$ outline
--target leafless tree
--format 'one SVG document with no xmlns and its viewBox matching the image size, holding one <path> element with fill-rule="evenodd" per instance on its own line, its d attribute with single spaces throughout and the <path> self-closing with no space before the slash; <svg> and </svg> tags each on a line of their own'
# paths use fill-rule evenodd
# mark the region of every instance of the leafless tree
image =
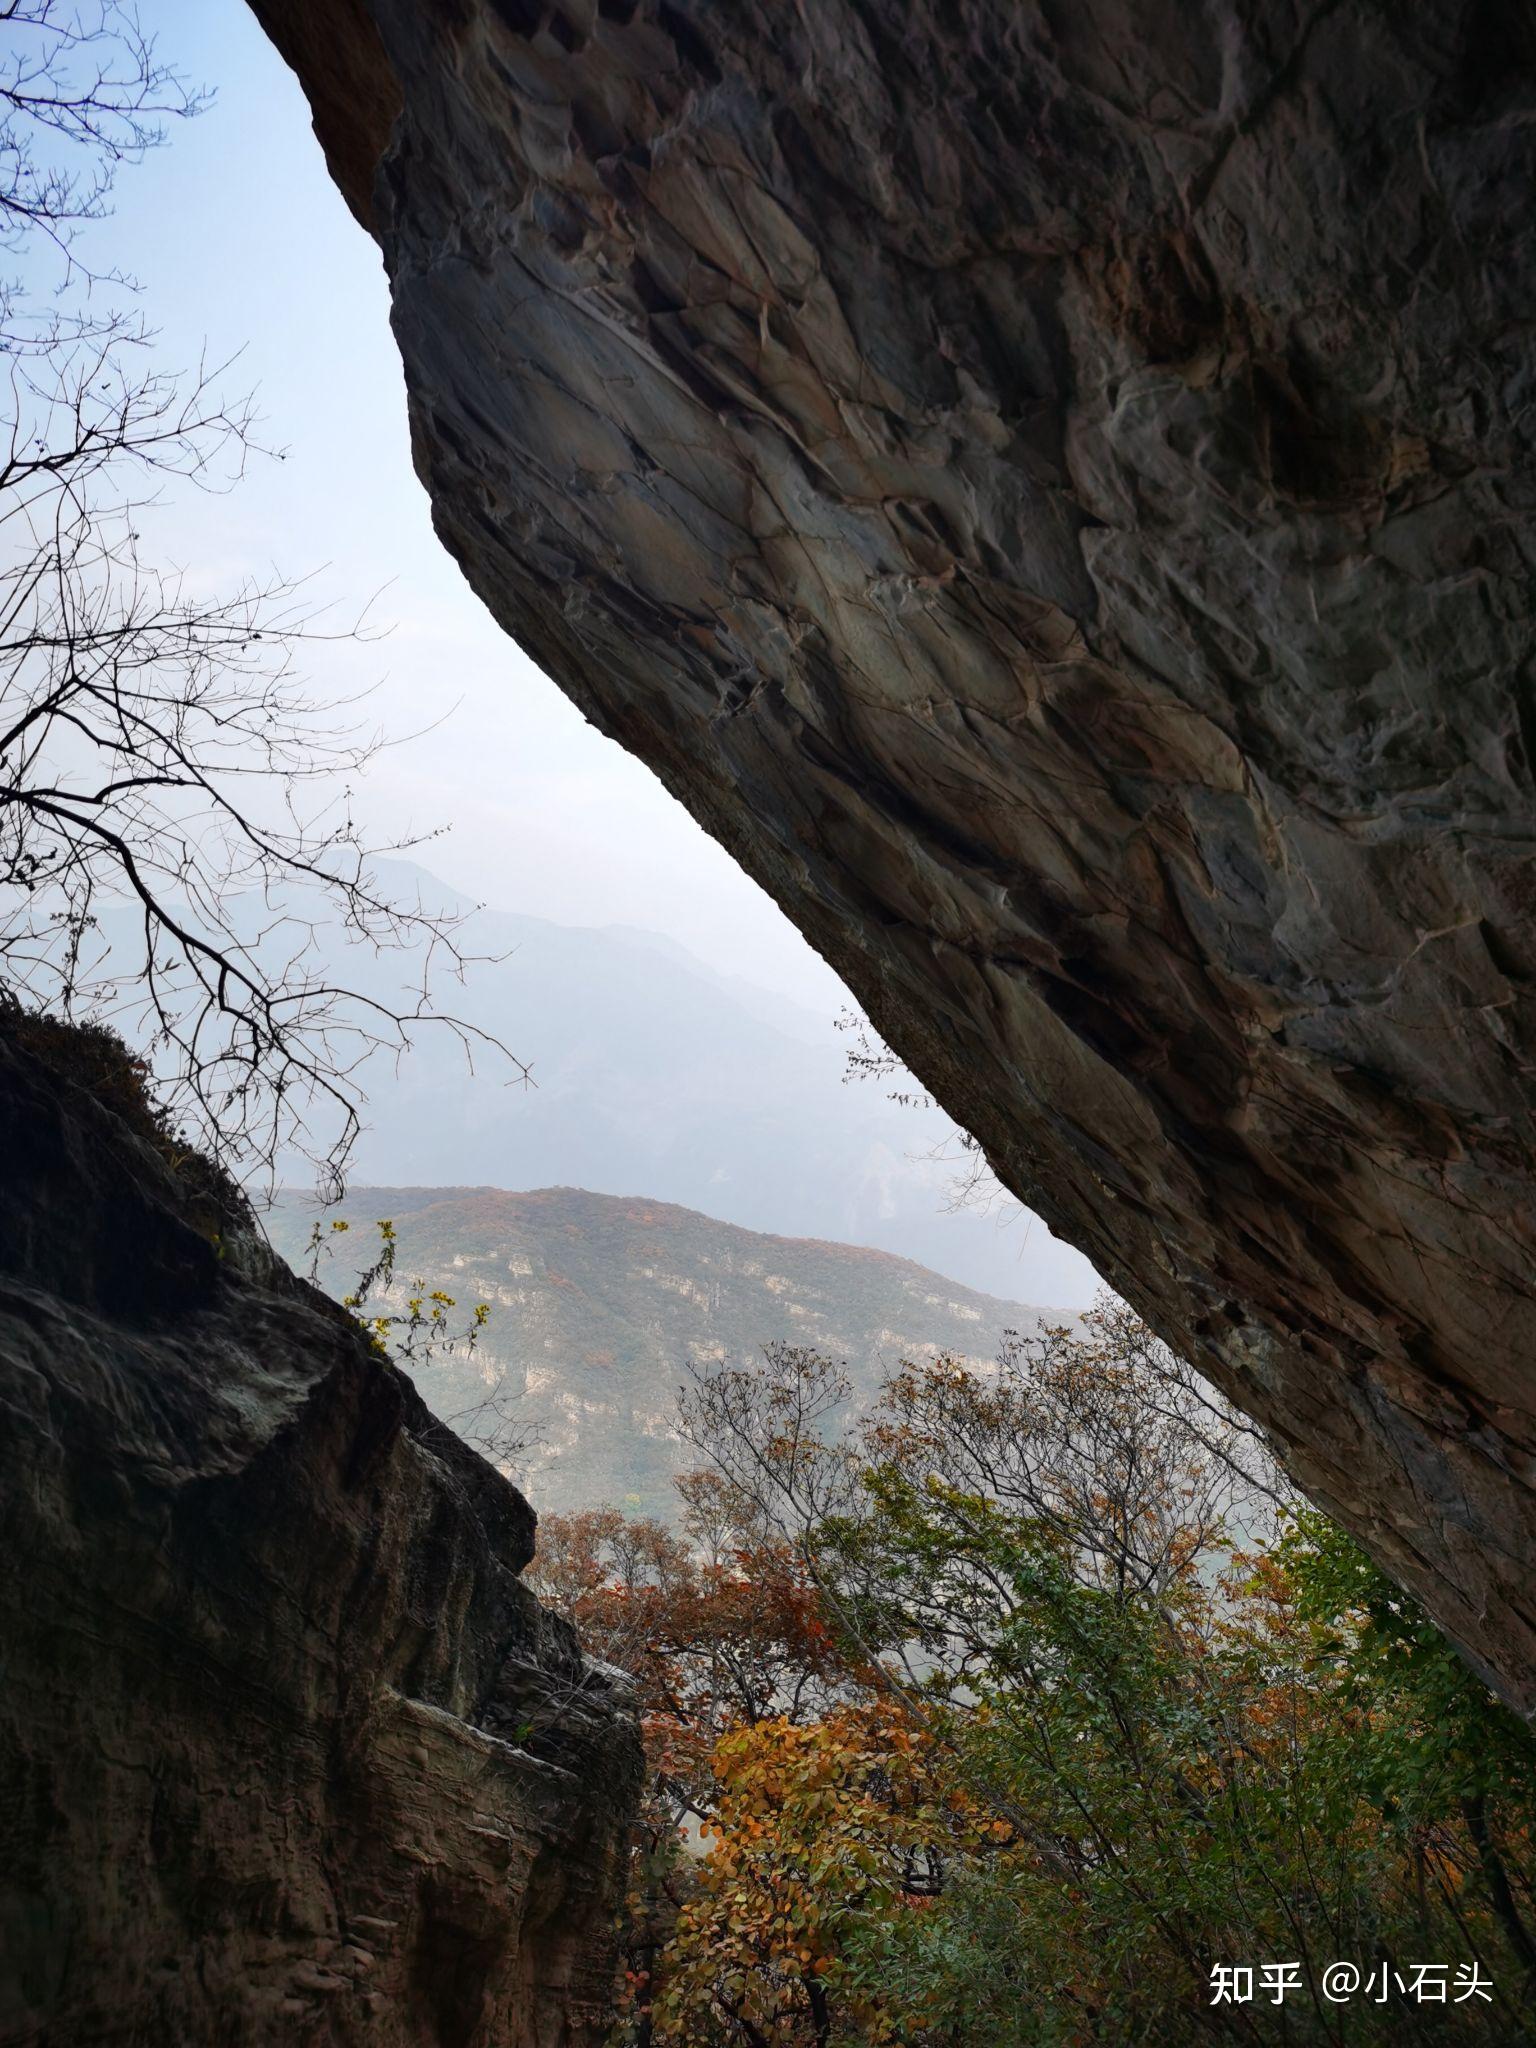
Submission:
<svg viewBox="0 0 1536 2048">
<path fill-rule="evenodd" d="M 167 118 L 197 113 L 205 101 L 160 60 L 130 7 L 14 0 L 0 8 L 0 246 L 22 263 L 51 255 L 56 273 L 41 313 L 23 279 L 0 285 L 0 655 L 0 969 L 14 994 L 53 1015 L 107 1017 L 147 1047 L 176 1117 L 246 1178 L 293 1145 L 337 1178 L 360 1121 L 359 1065 L 383 1046 L 403 1050 L 427 1020 L 456 1032 L 467 1053 L 495 1041 L 434 1007 L 434 979 L 465 966 L 458 921 L 394 898 L 375 881 L 371 857 L 403 847 L 370 845 L 351 814 L 351 787 L 383 742 L 357 723 L 355 704 L 316 701 L 295 671 L 305 645 L 367 630 L 331 627 L 300 584 L 278 577 L 219 591 L 144 558 L 155 501 L 168 484 L 219 492 L 238 482 L 254 443 L 251 401 L 225 395 L 228 367 L 178 377 L 161 369 L 150 332 L 112 298 L 128 281 L 83 262 L 80 235 L 106 213 L 115 169 L 159 143 Z M 320 942 L 323 927 L 365 947 L 409 954 L 410 983 L 400 998 L 366 995 L 335 980 Z"/>
<path fill-rule="evenodd" d="M 965 1211 L 995 1216 L 1001 1227 L 1027 1215 L 1023 1207 L 995 1175 L 982 1145 L 959 1125 L 955 1125 L 920 1158 L 952 1168 L 943 1208 L 950 1213 Z M 884 1045 L 863 1015 L 845 1008 L 835 1020 L 836 1028 L 847 1036 L 843 1082 L 870 1081 L 885 1083 L 888 1099 L 904 1108 L 930 1111 L 939 1107 L 934 1098 L 913 1079 L 897 1056 Z"/>
<path fill-rule="evenodd" d="M 1164 1600 L 1191 1571 L 1216 1572 L 1232 1549 L 1271 1538 L 1294 1498 L 1261 1435 L 1119 1303 L 1106 1294 L 1080 1325 L 1010 1335 L 991 1371 L 950 1357 L 904 1364 L 889 1378 L 872 1410 L 842 1427 L 850 1386 L 835 1361 L 796 1346 L 770 1346 L 756 1371 L 718 1364 L 694 1369 L 679 1404 L 681 1429 L 722 1474 L 736 1518 L 774 1530 L 795 1545 L 827 1600 L 872 1658 L 881 1653 L 912 1673 L 909 1643 L 868 1634 L 886 1561 L 861 1540 L 871 1478 L 888 1469 L 922 1488 L 955 1526 L 952 1551 L 929 1585 L 904 1588 L 902 1606 L 930 1666 L 935 1658 L 961 1675 L 986 1656 L 1012 1612 L 1012 1595 L 987 1542 L 968 1542 L 1000 1516 L 1051 1541 L 1080 1584 L 1120 1600 Z"/>
<path fill-rule="evenodd" d="M 137 161 L 164 140 L 167 121 L 200 113 L 210 98 L 159 58 L 154 37 L 144 33 L 136 9 L 120 0 L 4 0 L 0 14 L 0 244 L 17 256 L 40 236 L 63 262 L 66 282 L 100 283 L 109 274 L 82 263 L 77 246 L 81 228 L 106 216 L 117 169 Z M 7 311 L 14 319 L 19 292 L 13 283 L 6 294 Z"/>
<path fill-rule="evenodd" d="M 1079 1583 L 1117 1599 L 1161 1599 L 1203 1560 L 1223 1558 L 1229 1545 L 1271 1537 L 1292 1497 L 1259 1433 L 1207 1386 L 1124 1306 L 1106 1294 L 1078 1325 L 1010 1335 L 988 1374 L 953 1358 L 904 1367 L 889 1381 L 860 1434 L 865 1454 L 875 1466 L 895 1462 L 952 1501 L 961 1520 L 971 1501 L 1051 1540 Z"/>
<path fill-rule="evenodd" d="M 760 1361 L 749 1367 L 724 1362 L 686 1363 L 687 1382 L 679 1394 L 678 1417 L 681 1436 L 706 1456 L 726 1486 L 713 1503 L 717 1516 L 734 1515 L 738 1529 L 750 1536 L 774 1535 L 801 1548 L 821 1522 L 849 1511 L 858 1494 L 856 1455 L 845 1422 L 853 1387 L 842 1364 L 813 1349 L 777 1341 L 764 1346 Z"/>
</svg>

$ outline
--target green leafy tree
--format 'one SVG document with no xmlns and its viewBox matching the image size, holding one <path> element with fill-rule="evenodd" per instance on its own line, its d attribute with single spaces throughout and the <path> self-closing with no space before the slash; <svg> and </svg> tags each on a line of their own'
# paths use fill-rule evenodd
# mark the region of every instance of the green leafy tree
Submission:
<svg viewBox="0 0 1536 2048">
<path fill-rule="evenodd" d="M 1117 1305 L 1107 1303 L 1081 1326 L 1017 1342 L 989 1373 L 947 1359 L 903 1365 L 857 1429 L 839 1430 L 847 1386 L 832 1361 L 780 1346 L 756 1375 L 725 1366 L 697 1375 L 683 1403 L 684 1428 L 715 1463 L 714 1498 L 725 1520 L 794 1565 L 828 1646 L 827 1684 L 808 1716 L 716 1714 L 694 1768 L 710 1830 L 647 1966 L 644 2037 L 681 2048 L 844 2048 L 887 2041 L 917 2048 L 1214 2040 L 1347 2044 L 1446 2038 L 1496 2044 L 1532 2038 L 1530 1940 L 1536 1744 L 1404 1597 L 1324 1518 L 1291 1498 L 1258 1436 Z M 1327 1994 L 1339 1963 L 1360 1973 L 1345 1998 Z M 754 1642 L 743 1627 L 733 1652 L 749 1668 Z"/>
</svg>

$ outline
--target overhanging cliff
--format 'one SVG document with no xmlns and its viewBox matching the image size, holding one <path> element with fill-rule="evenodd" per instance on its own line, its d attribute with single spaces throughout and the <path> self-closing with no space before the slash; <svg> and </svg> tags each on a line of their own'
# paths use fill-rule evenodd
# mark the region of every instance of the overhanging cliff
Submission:
<svg viewBox="0 0 1536 2048">
<path fill-rule="evenodd" d="M 1533 1307 L 1533 674 L 1536 40 L 1528 9 L 1465 0 L 1384 9 L 1373 1 L 879 0 L 433 0 L 252 0 L 307 90 L 335 178 L 385 254 L 422 476 L 443 538 L 493 612 L 598 725 L 643 758 L 786 908 L 1014 1188 L 1278 1438 L 1298 1478 L 1368 1542 L 1523 1709 L 1536 1708 L 1536 1311 Z"/>
<path fill-rule="evenodd" d="M 88 1088 L 28 1050 L 29 1029 L 0 1011 L 0 1792 L 0 2044 L 216 2043 L 232 2048 L 597 2048 L 606 2028 L 626 1842 L 641 1769 L 633 1706 L 612 1672 L 584 1660 L 567 1625 L 544 1612 L 516 1576 L 532 1553 L 534 1516 L 518 1492 L 439 1424 L 341 1311 L 293 1278 L 184 1159 L 175 1163 Z"/>
</svg>

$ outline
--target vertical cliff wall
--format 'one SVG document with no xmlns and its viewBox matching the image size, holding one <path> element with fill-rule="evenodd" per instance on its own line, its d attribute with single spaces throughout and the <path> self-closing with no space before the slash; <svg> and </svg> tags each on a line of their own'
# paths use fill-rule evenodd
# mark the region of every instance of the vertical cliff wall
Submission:
<svg viewBox="0 0 1536 2048">
<path fill-rule="evenodd" d="M 90 1092 L 39 1063 L 0 1020 L 0 1861 L 0 2043 L 59 2048 L 78 2043 L 219 2043 L 221 2048 L 595 2048 L 603 2036 L 627 1824 L 638 1789 L 638 1740 L 628 1698 L 518 1582 L 535 1526 L 522 1496 L 427 1415 L 405 1379 L 372 1353 L 346 1317 L 289 1272 Z"/>
<path fill-rule="evenodd" d="M 252 0 L 304 83 L 337 183 L 384 251 L 422 475 L 444 540 L 494 613 L 596 723 L 642 757 L 788 910 L 1013 1187 L 1276 1436 L 1298 1477 L 1415 1589 L 1514 1703 L 1536 1707 L 1536 1316 L 1533 1311 L 1532 475 L 1536 35 L 1528 8 L 1462 0 L 1383 8 L 1371 0 L 802 0 Z"/>
</svg>

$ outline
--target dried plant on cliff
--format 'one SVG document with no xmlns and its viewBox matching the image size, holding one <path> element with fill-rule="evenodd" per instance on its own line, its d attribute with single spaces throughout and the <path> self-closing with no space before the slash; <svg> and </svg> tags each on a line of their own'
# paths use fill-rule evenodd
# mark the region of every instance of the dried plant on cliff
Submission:
<svg viewBox="0 0 1536 2048">
<path fill-rule="evenodd" d="M 375 1219 L 376 1249 L 365 1257 L 339 1301 L 368 1336 L 375 1351 L 418 1378 L 453 1359 L 462 1362 L 474 1356 L 491 1316 L 491 1305 L 483 1300 L 462 1306 L 457 1297 L 417 1276 L 406 1278 L 399 1268 L 400 1240 L 392 1218 Z M 481 1399 L 444 1414 L 435 1403 L 436 1428 L 452 1432 L 505 1472 L 528 1451 L 540 1434 L 498 1376 Z M 326 1264 L 348 1248 L 352 1226 L 345 1218 L 314 1222 L 305 1247 L 305 1272 L 312 1285 L 320 1285 Z"/>
<path fill-rule="evenodd" d="M 1026 1209 L 1000 1182 L 979 1142 L 959 1125 L 955 1125 L 921 1158 L 951 1168 L 944 1205 L 949 1212 L 967 1211 L 993 1216 L 1001 1228 L 1028 1218 Z M 932 1095 L 918 1084 L 898 1057 L 880 1040 L 867 1020 L 856 1011 L 844 1009 L 835 1020 L 836 1028 L 846 1036 L 843 1083 L 871 1081 L 885 1084 L 886 1097 L 901 1108 L 930 1111 L 939 1107 Z"/>
</svg>

